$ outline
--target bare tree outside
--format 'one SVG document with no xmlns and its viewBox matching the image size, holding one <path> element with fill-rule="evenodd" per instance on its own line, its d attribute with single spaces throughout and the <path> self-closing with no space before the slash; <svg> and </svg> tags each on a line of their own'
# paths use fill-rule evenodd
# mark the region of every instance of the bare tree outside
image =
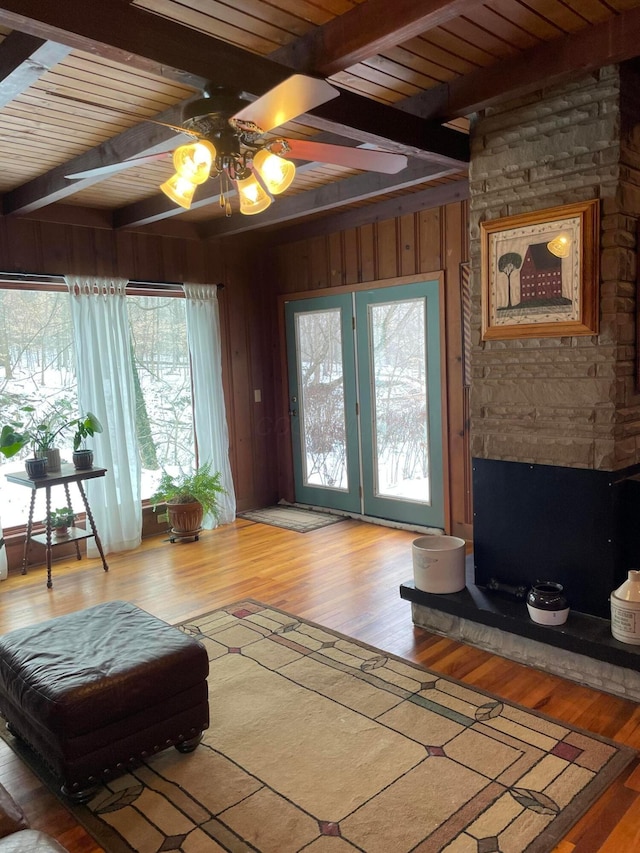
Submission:
<svg viewBox="0 0 640 853">
<path fill-rule="evenodd" d="M 195 459 L 190 365 L 189 360 L 184 299 L 132 296 L 127 299 L 131 330 L 135 381 L 136 387 L 137 435 L 143 469 L 143 498 L 152 495 L 163 468 L 175 473 L 193 468 Z"/>
<path fill-rule="evenodd" d="M 346 458 L 346 434 L 340 312 L 337 308 L 297 315 L 297 335 L 299 370 L 299 386 L 301 398 L 301 426 L 304 444 L 305 483 L 343 489 L 348 488 Z"/>
<path fill-rule="evenodd" d="M 405 498 L 417 501 L 429 501 L 429 488 L 425 319 L 423 299 L 369 305 L 369 333 L 372 344 L 370 366 L 373 382 L 374 435 L 376 472 L 376 495 Z"/>
</svg>

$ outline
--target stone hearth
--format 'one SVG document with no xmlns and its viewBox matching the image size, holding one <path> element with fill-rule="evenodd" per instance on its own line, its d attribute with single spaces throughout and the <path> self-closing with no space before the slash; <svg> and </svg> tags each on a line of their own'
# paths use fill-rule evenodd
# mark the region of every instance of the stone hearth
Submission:
<svg viewBox="0 0 640 853">
<path fill-rule="evenodd" d="M 609 619 L 571 611 L 565 626 L 540 626 L 530 620 L 524 601 L 490 592 L 474 583 L 473 556 L 467 556 L 467 585 L 464 591 L 453 594 L 431 594 L 416 589 L 412 580 L 400 585 L 400 596 L 411 603 L 413 624 L 439 634 L 471 644 L 507 658 L 634 701 L 640 701 L 640 647 L 622 643 L 612 638 Z"/>
</svg>

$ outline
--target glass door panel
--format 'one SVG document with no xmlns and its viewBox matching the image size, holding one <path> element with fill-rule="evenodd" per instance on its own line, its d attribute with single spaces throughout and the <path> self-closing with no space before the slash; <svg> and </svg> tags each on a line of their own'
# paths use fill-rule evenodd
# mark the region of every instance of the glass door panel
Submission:
<svg viewBox="0 0 640 853">
<path fill-rule="evenodd" d="M 289 406 L 294 446 L 294 473 L 296 485 L 296 500 L 300 502 L 360 512 L 353 340 L 352 303 L 350 294 L 335 297 L 289 302 L 286 308 L 290 395 Z"/>
<path fill-rule="evenodd" d="M 430 503 L 430 487 L 428 465 L 428 434 L 427 409 L 425 303 L 423 298 L 406 301 L 368 305 L 368 331 L 370 343 L 370 370 L 373 392 L 373 458 L 375 466 L 374 493 L 375 497 L 386 497 Z"/>
<path fill-rule="evenodd" d="M 443 528 L 444 524 L 440 360 L 439 286 L 437 280 L 355 293 L 362 450 L 363 505 L 365 515 L 403 522 Z"/>
</svg>

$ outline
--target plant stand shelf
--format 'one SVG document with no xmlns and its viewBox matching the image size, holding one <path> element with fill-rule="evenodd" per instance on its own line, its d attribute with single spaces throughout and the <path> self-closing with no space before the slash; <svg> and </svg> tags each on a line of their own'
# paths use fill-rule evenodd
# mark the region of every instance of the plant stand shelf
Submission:
<svg viewBox="0 0 640 853">
<path fill-rule="evenodd" d="M 73 465 L 66 464 L 61 466 L 60 472 L 53 473 L 37 479 L 30 479 L 26 473 L 13 473 L 4 475 L 9 482 L 31 488 L 32 492 L 24 546 L 22 574 L 27 574 L 28 555 L 31 542 L 44 545 L 46 549 L 47 587 L 52 589 L 51 565 L 53 547 L 73 541 L 75 545 L 77 560 L 81 559 L 79 540 L 93 538 L 102 560 L 104 571 L 108 570 L 102 546 L 82 483 L 82 481 L 105 476 L 107 468 L 93 468 L 85 470 L 76 470 Z M 58 539 L 52 536 L 52 529 L 49 518 L 51 507 L 51 489 L 55 486 L 63 485 L 65 491 L 67 506 L 71 506 L 69 483 L 76 483 L 85 507 L 88 528 L 71 527 L 67 536 Z M 33 519 L 36 496 L 39 489 L 45 489 L 46 511 L 47 524 L 44 534 L 33 534 Z"/>
</svg>

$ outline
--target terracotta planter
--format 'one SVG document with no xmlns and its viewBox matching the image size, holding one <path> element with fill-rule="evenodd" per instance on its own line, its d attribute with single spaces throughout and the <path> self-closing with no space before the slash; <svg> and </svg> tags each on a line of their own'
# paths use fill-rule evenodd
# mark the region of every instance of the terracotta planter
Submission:
<svg viewBox="0 0 640 853">
<path fill-rule="evenodd" d="M 176 538 L 187 538 L 192 537 L 197 539 L 202 526 L 203 514 L 203 510 L 202 506 L 198 501 L 187 503 L 177 503 L 175 504 L 167 503 L 167 511 L 170 525 L 171 525 L 172 541 Z"/>
</svg>

